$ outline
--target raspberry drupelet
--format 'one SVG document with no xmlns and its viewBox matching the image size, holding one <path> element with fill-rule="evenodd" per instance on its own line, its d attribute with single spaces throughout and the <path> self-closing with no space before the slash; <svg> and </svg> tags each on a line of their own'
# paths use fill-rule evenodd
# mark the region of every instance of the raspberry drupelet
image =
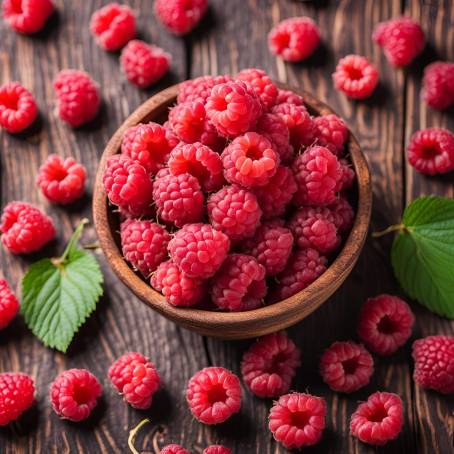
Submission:
<svg viewBox="0 0 454 454">
<path fill-rule="evenodd" d="M 324 382 L 333 390 L 339 392 L 350 393 L 358 390 L 368 384 L 373 373 L 374 369 L 374 363 L 371 355 L 362 345 L 349 341 L 344 342 L 335 342 L 323 352 L 320 361 L 320 373 Z"/>
<path fill-rule="evenodd" d="M 373 445 L 384 445 L 389 441 L 397 438 L 402 429 L 403 423 L 403 404 L 401 399 L 397 394 L 385 392 L 376 392 L 369 396 L 366 402 L 360 404 L 352 415 L 350 422 L 350 433 L 365 443 Z"/>
<path fill-rule="evenodd" d="M 0 373 L 0 426 L 4 426 L 19 418 L 21 414 L 30 408 L 35 400 L 34 396 L 35 390 L 33 379 L 28 375 L 21 373 Z"/>
<path fill-rule="evenodd" d="M 46 22 L 54 10 L 54 6 L 51 0 L 3 0 L 2 6 L 3 8 L 3 16 L 9 26 L 18 32 L 26 34 L 32 34 L 37 32 L 43 28 Z"/>
<path fill-rule="evenodd" d="M 177 35 L 183 35 L 191 31 L 200 21 L 204 15 L 208 5 L 208 0 L 156 0 L 155 2 L 154 9 L 157 17 L 166 28 L 171 32 Z"/>
<path fill-rule="evenodd" d="M 298 94 L 290 90 L 287 90 L 279 89 L 277 98 L 276 103 L 277 104 L 287 103 L 297 105 L 304 105 L 304 101 L 302 97 Z"/>
<path fill-rule="evenodd" d="M 339 232 L 344 235 L 350 231 L 354 223 L 355 213 L 352 207 L 345 197 L 341 196 L 333 203 L 327 207 L 332 211 L 333 215 L 334 222 Z"/>
<path fill-rule="evenodd" d="M 65 205 L 73 202 L 82 197 L 85 189 L 86 170 L 84 166 L 76 162 L 74 158 L 70 157 L 64 159 L 56 155 L 50 155 L 41 166 L 38 172 L 37 183 L 44 195 L 50 202 Z"/>
<path fill-rule="evenodd" d="M 311 18 L 302 16 L 286 19 L 277 24 L 270 32 L 268 36 L 268 43 L 270 51 L 284 60 L 294 62 L 303 60 L 307 58 L 313 53 L 320 43 L 320 33 L 318 27 Z"/>
<path fill-rule="evenodd" d="M 207 209 L 210 222 L 216 230 L 219 230 L 226 234 L 232 241 L 236 241 L 253 236 L 260 223 L 262 212 L 255 195 L 251 192 L 237 185 L 225 186 L 220 190 L 209 197 L 207 204 Z"/>
<path fill-rule="evenodd" d="M 227 256 L 222 265 L 213 278 L 211 285 L 210 292 L 213 303 L 221 309 L 232 311 L 245 311 L 255 309 L 262 305 L 267 292 L 267 287 L 265 279 L 266 270 L 253 256 L 235 253 Z"/>
<path fill-rule="evenodd" d="M 314 118 L 315 134 L 316 143 L 327 148 L 338 157 L 344 154 L 344 145 L 350 135 L 347 127 L 343 120 L 336 115 L 331 114 Z"/>
<path fill-rule="evenodd" d="M 10 288 L 8 282 L 4 279 L 0 278 L 0 330 L 5 328 L 10 323 L 17 313 L 19 308 L 19 304 L 17 299 L 13 292 Z"/>
<path fill-rule="evenodd" d="M 414 362 L 414 369 L 413 378 L 416 383 L 425 388 L 433 389 L 441 393 L 446 394 L 454 393 L 454 336 L 449 336 L 438 335 L 436 336 L 430 336 L 414 341 L 412 349 L 412 355 Z"/>
<path fill-rule="evenodd" d="M 137 352 L 130 352 L 121 356 L 110 366 L 108 374 L 110 380 L 117 391 L 124 396 L 125 401 L 135 408 L 140 409 L 148 409 L 151 405 L 153 396 L 158 389 L 160 382 L 160 378 L 155 366 L 148 358 Z"/>
<path fill-rule="evenodd" d="M 445 109 L 454 104 L 454 63 L 450 62 L 437 61 L 425 67 L 424 72 L 422 93 L 422 97 L 426 104 L 435 109 Z"/>
<path fill-rule="evenodd" d="M 191 80 L 182 81 L 179 85 L 179 91 L 177 101 L 179 103 L 190 101 L 192 102 L 198 100 L 205 103 L 211 93 L 212 88 L 216 85 L 227 82 L 233 79 L 228 75 L 213 76 L 207 75 L 205 76 L 201 76 Z"/>
<path fill-rule="evenodd" d="M 232 450 L 222 445 L 211 445 L 204 449 L 203 453 L 201 454 L 232 454 Z"/>
<path fill-rule="evenodd" d="M 249 68 L 241 71 L 237 74 L 237 79 L 248 83 L 259 98 L 266 109 L 270 109 L 276 102 L 278 91 L 276 86 L 266 72 L 260 69 L 254 68 Z"/>
<path fill-rule="evenodd" d="M 4 128 L 10 133 L 18 133 L 29 127 L 35 120 L 38 114 L 38 109 L 34 98 L 30 91 L 17 82 L 10 82 L 0 86 L 0 127 Z"/>
<path fill-rule="evenodd" d="M 368 299 L 363 305 L 360 312 L 357 331 L 360 338 L 370 350 L 380 355 L 389 355 L 395 352 L 400 347 L 404 345 L 410 337 L 415 319 L 413 313 L 407 303 L 397 296 L 383 294 L 376 297 Z"/>
<path fill-rule="evenodd" d="M 94 408 L 96 407 L 98 398 L 102 395 L 102 388 L 95 376 L 86 369 L 70 369 L 60 373 L 51 385 L 50 392 L 50 399 L 55 413 L 62 418 L 77 422 L 87 419 Z"/>
<path fill-rule="evenodd" d="M 210 425 L 222 423 L 240 410 L 241 404 L 241 388 L 239 379 L 236 375 L 222 367 L 207 367 L 198 372 L 189 380 L 186 393 L 186 397 L 190 410 L 193 415 L 199 422 Z"/>
<path fill-rule="evenodd" d="M 4 209 L 1 217 L 0 224 L 1 241 L 5 248 L 14 254 L 28 254 L 39 250 L 50 241 L 54 239 L 56 233 L 52 219 L 36 207 L 24 202 L 12 201 Z"/>
<path fill-rule="evenodd" d="M 176 444 L 172 444 L 164 446 L 160 452 L 160 454 L 189 454 L 189 452 L 180 445 Z"/>
<path fill-rule="evenodd" d="M 259 397 L 278 397 L 288 392 L 295 374 L 296 370 L 300 365 L 300 360 L 301 354 L 299 350 L 288 336 L 283 332 L 278 332 L 264 336 L 259 339 L 244 353 L 241 364 L 241 371 L 244 383 L 248 386 L 252 393 Z"/>
<path fill-rule="evenodd" d="M 320 397 L 304 393 L 291 393 L 281 396 L 279 399 L 272 407 L 269 414 L 269 428 L 273 435 L 275 440 L 281 443 L 288 449 L 298 449 L 304 446 L 310 446 L 319 442 L 325 427 L 326 411 L 326 404 L 324 399 Z"/>
</svg>

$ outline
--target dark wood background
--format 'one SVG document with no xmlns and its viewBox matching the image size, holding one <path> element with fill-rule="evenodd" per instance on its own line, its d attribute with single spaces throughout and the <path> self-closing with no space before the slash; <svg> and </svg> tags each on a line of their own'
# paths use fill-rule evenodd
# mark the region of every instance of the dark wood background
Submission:
<svg viewBox="0 0 454 454">
<path fill-rule="evenodd" d="M 371 230 L 378 230 L 399 221 L 404 206 L 414 198 L 428 193 L 452 197 L 454 189 L 452 174 L 442 178 L 424 178 L 406 164 L 404 148 L 415 129 L 436 125 L 454 130 L 454 113 L 428 110 L 419 100 L 423 66 L 437 58 L 454 61 L 454 3 L 449 0 L 359 0 L 302 2 L 287 0 L 210 0 L 210 11 L 199 29 L 186 39 L 173 38 L 153 18 L 152 0 L 124 0 L 138 12 L 139 36 L 164 48 L 173 55 L 172 73 L 151 90 L 142 91 L 126 82 L 119 70 L 118 55 L 106 53 L 97 46 L 87 30 L 91 13 L 106 1 L 55 0 L 58 10 L 44 31 L 33 37 L 19 36 L 0 22 L 0 82 L 19 80 L 36 95 L 42 117 L 33 132 L 19 138 L 0 132 L 1 207 L 11 200 L 24 200 L 40 205 L 53 216 L 59 228 L 58 242 L 38 256 L 19 258 L 0 250 L 1 271 L 17 290 L 26 266 L 43 255 L 60 252 L 80 217 L 91 216 L 91 188 L 102 149 L 121 122 L 151 94 L 177 81 L 205 74 L 233 73 L 248 66 L 262 67 L 278 80 L 309 90 L 343 116 L 358 138 L 370 164 L 374 183 L 374 210 Z M 238 373 L 241 355 L 250 342 L 225 342 L 204 338 L 173 325 L 138 301 L 116 278 L 98 253 L 106 277 L 105 294 L 96 312 L 76 336 L 66 356 L 46 348 L 27 329 L 19 316 L 0 336 L 0 371 L 23 371 L 32 375 L 37 383 L 37 404 L 14 425 L 0 430 L 0 451 L 5 453 L 98 452 L 127 453 L 127 432 L 146 416 L 153 421 L 141 431 L 136 444 L 143 452 L 158 453 L 160 447 L 171 442 L 181 443 L 193 453 L 201 453 L 206 445 L 217 442 L 230 446 L 235 454 L 259 454 L 282 453 L 286 451 L 274 442 L 266 426 L 270 401 L 257 399 L 245 391 L 241 413 L 219 427 L 206 427 L 193 420 L 184 401 L 184 386 L 191 375 L 207 365 L 222 365 Z M 364 298 L 383 292 L 401 293 L 390 268 L 389 253 L 392 237 L 368 241 L 356 268 L 341 289 L 317 311 L 288 332 L 303 350 L 303 362 L 293 388 L 324 396 L 328 403 L 327 428 L 320 444 L 304 452 L 321 453 L 453 453 L 454 399 L 416 388 L 411 377 L 410 343 L 390 358 L 376 358 L 376 371 L 368 387 L 348 397 L 330 392 L 317 375 L 318 357 L 332 341 L 355 338 L 355 319 Z M 358 402 L 377 389 L 400 393 L 405 403 L 405 426 L 398 439 L 379 449 L 362 444 L 348 435 L 348 420 Z M 88 127 L 73 131 L 55 117 L 52 78 L 62 68 L 84 68 L 100 83 L 104 104 L 99 120 Z M 136 411 L 124 404 L 109 385 L 107 367 L 115 358 L 127 351 L 138 350 L 154 360 L 165 383 L 149 412 Z M 75 424 L 59 420 L 50 408 L 47 395 L 49 385 L 58 373 L 69 367 L 86 367 L 104 384 L 104 398 L 88 422 Z M 73 155 L 88 167 L 88 193 L 84 200 L 70 208 L 50 207 L 33 184 L 38 166 L 48 154 Z M 423 55 L 406 70 L 392 69 L 370 37 L 375 23 L 405 13 L 420 21 L 429 41 Z M 321 29 L 323 44 L 313 57 L 301 64 L 286 64 L 270 55 L 266 42 L 267 31 L 280 20 L 297 14 L 313 17 Z M 330 77 L 339 58 L 351 52 L 367 56 L 379 67 L 381 84 L 374 95 L 365 102 L 351 102 L 333 89 Z M 413 338 L 436 333 L 454 334 L 454 323 L 436 316 L 415 303 L 411 305 L 418 316 Z M 91 225 L 83 240 L 87 243 L 97 240 Z"/>
</svg>

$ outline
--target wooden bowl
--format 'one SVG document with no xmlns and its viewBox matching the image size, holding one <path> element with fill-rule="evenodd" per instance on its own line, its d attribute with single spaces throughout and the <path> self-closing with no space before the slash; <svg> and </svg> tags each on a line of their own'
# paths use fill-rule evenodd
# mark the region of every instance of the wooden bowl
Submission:
<svg viewBox="0 0 454 454">
<path fill-rule="evenodd" d="M 357 177 L 357 209 L 354 225 L 339 254 L 325 272 L 311 285 L 289 298 L 274 304 L 246 312 L 220 312 L 190 308 L 178 308 L 167 303 L 162 295 L 154 290 L 147 282 L 134 272 L 122 256 L 119 238 L 119 217 L 109 205 L 102 183 L 102 177 L 108 157 L 119 153 L 123 133 L 130 127 L 140 123 L 151 121 L 161 122 L 165 120 L 169 107 L 175 102 L 178 91 L 178 85 L 174 85 L 153 96 L 130 115 L 109 141 L 102 156 L 95 183 L 93 203 L 94 220 L 100 244 L 109 264 L 123 282 L 132 292 L 149 306 L 171 320 L 184 327 L 204 335 L 227 339 L 239 339 L 252 338 L 283 329 L 292 325 L 303 319 L 328 299 L 344 281 L 351 271 L 357 260 L 365 241 L 370 221 L 372 198 L 370 175 L 367 163 L 356 138 L 351 134 L 348 144 L 350 155 Z M 304 91 L 291 88 L 302 96 L 312 114 L 324 115 L 334 113 L 329 107 Z M 289 87 L 279 84 L 280 88 L 289 89 Z"/>
</svg>

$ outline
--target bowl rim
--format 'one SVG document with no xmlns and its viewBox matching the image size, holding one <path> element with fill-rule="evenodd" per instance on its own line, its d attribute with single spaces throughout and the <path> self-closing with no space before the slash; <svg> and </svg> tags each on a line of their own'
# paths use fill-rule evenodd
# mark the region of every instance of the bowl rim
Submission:
<svg viewBox="0 0 454 454">
<path fill-rule="evenodd" d="M 353 227 L 337 256 L 323 274 L 318 277 L 312 284 L 289 298 L 270 305 L 243 312 L 225 312 L 194 308 L 175 307 L 167 302 L 162 294 L 156 291 L 136 274 L 123 257 L 116 243 L 110 227 L 109 216 L 110 207 L 102 183 L 102 177 L 108 158 L 118 153 L 124 131 L 128 128 L 147 120 L 155 110 L 162 112 L 174 103 L 178 92 L 179 83 L 155 94 L 138 107 L 122 124 L 113 135 L 106 146 L 101 157 L 96 176 L 93 198 L 93 216 L 99 242 L 109 264 L 120 279 L 132 292 L 148 305 L 166 317 L 187 327 L 202 326 L 214 328 L 220 327 L 241 328 L 242 325 L 248 326 L 251 320 L 260 321 L 265 325 L 272 324 L 276 318 L 283 317 L 297 305 L 306 316 L 321 305 L 346 279 L 357 259 L 365 242 L 370 222 L 372 206 L 372 192 L 370 171 L 365 157 L 356 138 L 350 130 L 348 143 L 350 158 L 357 176 L 358 203 Z M 291 90 L 302 96 L 309 109 L 322 115 L 336 114 L 329 106 L 306 91 L 281 83 L 275 82 L 280 89 Z M 329 295 L 321 302 L 314 301 L 314 295 L 320 292 L 325 292 Z"/>
</svg>

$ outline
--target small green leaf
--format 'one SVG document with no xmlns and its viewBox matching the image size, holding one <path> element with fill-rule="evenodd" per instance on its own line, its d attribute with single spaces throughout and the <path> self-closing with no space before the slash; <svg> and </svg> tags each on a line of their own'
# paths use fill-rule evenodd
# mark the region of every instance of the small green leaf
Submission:
<svg viewBox="0 0 454 454">
<path fill-rule="evenodd" d="M 32 264 L 22 281 L 22 299 L 21 310 L 27 325 L 38 338 L 42 340 L 45 345 L 65 352 L 76 332 L 95 308 L 97 302 L 102 294 L 102 286 L 103 278 L 99 265 L 94 256 L 78 248 L 78 241 L 83 230 L 86 220 L 79 224 L 71 238 L 62 256 L 55 259 L 44 259 Z"/>
<path fill-rule="evenodd" d="M 396 237 L 392 246 L 391 259 L 395 275 L 403 288 L 410 297 L 418 301 L 432 311 L 452 319 L 454 318 L 454 200 L 440 197 L 422 197 L 411 203 L 405 210 L 400 228 L 400 232 Z"/>
</svg>

